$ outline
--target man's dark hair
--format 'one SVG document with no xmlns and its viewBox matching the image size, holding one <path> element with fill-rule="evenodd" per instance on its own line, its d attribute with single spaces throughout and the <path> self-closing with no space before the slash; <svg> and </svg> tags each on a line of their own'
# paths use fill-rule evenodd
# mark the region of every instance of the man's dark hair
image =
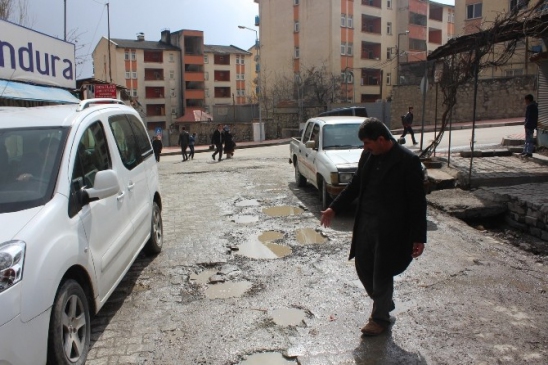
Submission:
<svg viewBox="0 0 548 365">
<path fill-rule="evenodd" d="M 413 109 L 413 106 L 409 106 L 408 109 L 409 110 Z"/>
<path fill-rule="evenodd" d="M 534 98 L 532 94 L 528 94 L 523 98 L 526 100 L 530 102 L 533 102 L 534 100 Z"/>
<path fill-rule="evenodd" d="M 364 123 L 363 121 L 359 128 L 358 135 L 359 139 L 362 140 L 365 138 L 372 140 L 377 140 L 381 136 L 387 140 L 394 139 L 391 133 L 385 125 L 381 121 L 376 118 L 369 117 L 371 118 L 365 118 Z"/>
</svg>

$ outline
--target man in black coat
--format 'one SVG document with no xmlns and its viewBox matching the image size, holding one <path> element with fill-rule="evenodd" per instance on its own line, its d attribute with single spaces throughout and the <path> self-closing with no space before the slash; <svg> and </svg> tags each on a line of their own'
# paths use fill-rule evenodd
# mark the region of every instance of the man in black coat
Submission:
<svg viewBox="0 0 548 365">
<path fill-rule="evenodd" d="M 408 113 L 403 116 L 402 117 L 402 124 L 404 131 L 404 132 L 400 138 L 400 139 L 404 138 L 407 134 L 408 133 L 410 134 L 412 139 L 413 145 L 417 145 L 418 143 L 415 138 L 413 128 L 412 130 L 413 116 L 413 108 L 411 105 L 408 109 Z"/>
<path fill-rule="evenodd" d="M 215 157 L 217 153 L 219 154 L 218 161 L 222 161 L 223 145 L 223 129 L 221 124 L 218 124 L 217 127 L 212 136 L 211 144 L 215 145 L 215 151 L 212 155 L 212 159 L 215 160 Z"/>
<path fill-rule="evenodd" d="M 183 161 L 187 161 L 188 159 L 187 149 L 189 144 L 190 138 L 189 133 L 187 132 L 185 127 L 182 127 L 182 130 L 179 136 L 178 144 L 181 148 L 181 152 L 183 160 Z"/>
<path fill-rule="evenodd" d="M 520 155 L 527 157 L 531 157 L 534 150 L 534 132 L 538 125 L 538 108 L 537 104 L 534 100 L 533 95 L 529 94 L 524 97 L 524 99 L 526 106 L 525 119 L 524 123 L 525 135 L 525 142 L 523 151 Z"/>
<path fill-rule="evenodd" d="M 349 259 L 355 258 L 355 265 L 359 278 L 373 302 L 373 309 L 368 322 L 361 330 L 364 335 L 378 335 L 384 332 L 391 322 L 389 314 L 395 307 L 393 300 L 393 277 L 403 272 L 414 258 L 418 258 L 422 254 L 426 240 L 426 202 L 423 184 L 423 174 L 419 158 L 409 150 L 397 144 L 390 132 L 383 123 L 374 118 L 366 118 L 359 128 L 358 135 L 364 144 L 364 150 L 360 159 L 357 170 L 351 182 L 332 203 L 329 208 L 321 212 L 321 224 L 328 227 L 337 212 L 348 206 L 357 198 L 357 207 Z"/>
</svg>

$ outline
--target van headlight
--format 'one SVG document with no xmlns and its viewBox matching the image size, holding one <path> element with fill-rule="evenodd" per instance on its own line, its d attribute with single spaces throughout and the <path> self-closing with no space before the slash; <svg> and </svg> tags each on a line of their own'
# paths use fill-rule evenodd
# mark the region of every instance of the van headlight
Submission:
<svg viewBox="0 0 548 365">
<path fill-rule="evenodd" d="M 22 280 L 23 274 L 24 263 L 26 248 L 26 244 L 22 241 L 8 241 L 0 244 L 0 293 L 11 287 Z"/>
</svg>

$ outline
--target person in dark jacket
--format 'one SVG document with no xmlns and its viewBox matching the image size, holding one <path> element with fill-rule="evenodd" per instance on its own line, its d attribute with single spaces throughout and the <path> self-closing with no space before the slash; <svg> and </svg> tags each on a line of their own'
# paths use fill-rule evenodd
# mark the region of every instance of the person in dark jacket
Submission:
<svg viewBox="0 0 548 365">
<path fill-rule="evenodd" d="M 538 125 L 538 106 L 534 99 L 533 95 L 529 94 L 524 97 L 526 106 L 525 119 L 524 123 L 525 135 L 525 142 L 523 151 L 520 155 L 527 157 L 531 157 L 534 150 L 534 132 Z"/>
<path fill-rule="evenodd" d="M 155 136 L 152 142 L 152 145 L 155 157 L 157 162 L 161 161 L 160 160 L 160 155 L 162 151 L 163 145 L 161 139 L 161 135 L 156 135 L 158 136 Z"/>
<path fill-rule="evenodd" d="M 224 152 L 226 155 L 226 159 L 232 158 L 234 154 L 235 144 L 233 140 L 233 136 L 230 132 L 230 130 L 228 126 L 224 126 L 223 130 L 224 146 Z"/>
<path fill-rule="evenodd" d="M 223 128 L 221 124 L 218 124 L 217 127 L 212 136 L 211 143 L 213 145 L 215 145 L 215 151 L 212 155 L 212 159 L 215 160 L 215 156 L 219 153 L 218 161 L 222 161 L 223 145 Z"/>
<path fill-rule="evenodd" d="M 408 133 L 410 134 L 412 139 L 413 145 L 417 145 L 418 144 L 416 141 L 412 127 L 413 119 L 413 108 L 411 105 L 408 109 L 408 113 L 404 116 L 402 118 L 402 124 L 404 131 L 405 132 L 401 135 L 400 139 L 404 138 L 407 134 Z"/>
<path fill-rule="evenodd" d="M 390 324 L 390 312 L 395 309 L 393 298 L 393 277 L 403 272 L 414 258 L 418 258 L 422 254 L 426 240 L 426 200 L 423 185 L 423 174 L 419 158 L 409 150 L 397 144 L 390 132 L 383 123 L 374 118 L 366 118 L 359 128 L 358 136 L 365 145 L 356 171 L 351 182 L 334 200 L 328 209 L 321 212 L 321 224 L 328 227 L 337 212 L 348 206 L 357 198 L 357 206 L 349 259 L 355 258 L 355 265 L 358 276 L 373 303 L 372 312 L 368 322 L 360 331 L 365 335 L 371 336 L 383 333 Z"/>
<path fill-rule="evenodd" d="M 193 159 L 195 152 L 196 133 L 192 133 L 192 134 L 189 139 L 189 159 Z"/>
<path fill-rule="evenodd" d="M 185 127 L 182 127 L 182 130 L 179 136 L 178 144 L 181 148 L 181 152 L 183 160 L 183 162 L 188 160 L 188 155 L 186 150 L 187 150 L 189 143 L 190 139 L 189 137 L 189 133 L 187 132 Z"/>
</svg>

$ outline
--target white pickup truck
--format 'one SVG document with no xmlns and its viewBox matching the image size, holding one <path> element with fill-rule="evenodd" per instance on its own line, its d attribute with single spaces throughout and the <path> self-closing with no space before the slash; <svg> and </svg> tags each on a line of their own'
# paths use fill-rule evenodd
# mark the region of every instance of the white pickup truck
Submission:
<svg viewBox="0 0 548 365">
<path fill-rule="evenodd" d="M 316 117 L 307 121 L 300 138 L 293 138 L 290 142 L 290 152 L 289 163 L 294 164 L 296 184 L 300 187 L 305 186 L 308 181 L 319 190 L 322 203 L 322 209 L 326 209 L 331 202 L 333 197 L 339 194 L 351 180 L 358 166 L 358 162 L 363 149 L 363 144 L 358 137 L 358 131 L 360 124 L 364 121 L 364 117 L 344 116 L 328 116 L 326 117 Z"/>
</svg>

